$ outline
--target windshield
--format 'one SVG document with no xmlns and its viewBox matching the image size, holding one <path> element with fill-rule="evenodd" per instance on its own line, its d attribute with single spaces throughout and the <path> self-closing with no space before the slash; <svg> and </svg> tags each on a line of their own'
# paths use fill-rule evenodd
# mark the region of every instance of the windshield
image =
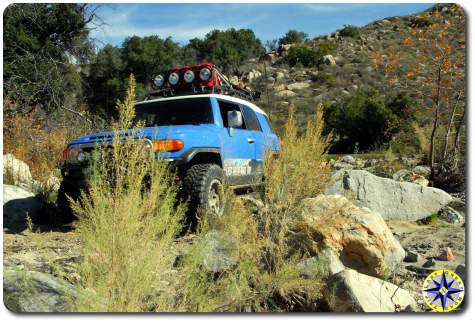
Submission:
<svg viewBox="0 0 475 322">
<path fill-rule="evenodd" d="M 213 123 L 213 117 L 210 100 L 207 96 L 203 98 L 192 98 L 160 101 L 141 104 L 136 106 L 136 122 L 141 121 L 145 122 L 146 127 L 164 126 L 175 125 L 208 124 Z"/>
</svg>

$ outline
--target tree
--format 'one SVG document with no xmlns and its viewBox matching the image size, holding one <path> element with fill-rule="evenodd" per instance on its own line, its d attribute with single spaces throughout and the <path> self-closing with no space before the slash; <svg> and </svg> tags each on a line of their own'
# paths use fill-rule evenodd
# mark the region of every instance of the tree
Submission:
<svg viewBox="0 0 475 322">
<path fill-rule="evenodd" d="M 308 37 L 308 34 L 304 32 L 300 32 L 295 30 L 289 30 L 283 37 L 278 40 L 278 42 L 279 46 L 285 44 L 300 44 L 304 42 Z"/>
<path fill-rule="evenodd" d="M 196 38 L 190 40 L 189 44 L 185 46 L 184 50 L 194 55 L 197 63 L 206 62 L 206 61 L 214 63 L 226 72 L 236 73 L 241 65 L 247 59 L 258 57 L 263 54 L 265 50 L 260 41 L 255 35 L 253 31 L 249 29 L 241 29 L 237 30 L 232 28 L 224 31 L 214 30 L 208 33 L 203 40 Z"/>
<path fill-rule="evenodd" d="M 92 44 L 89 38 L 89 25 L 95 18 L 95 8 L 85 4 L 56 4 L 12 4 L 5 9 L 4 16 L 4 74 L 4 94 L 13 103 L 7 108 L 7 112 L 18 113 L 25 113 L 39 108 L 47 112 L 67 111 L 76 115 L 83 115 L 71 105 L 79 105 L 82 95 L 82 88 L 79 70 L 81 65 L 87 62 L 92 52 Z M 77 104 L 68 104 L 72 99 Z"/>
<path fill-rule="evenodd" d="M 117 117 L 117 112 L 115 106 L 117 99 L 123 99 L 126 91 L 128 75 L 132 73 L 136 76 L 137 81 L 136 88 L 138 98 L 141 99 L 149 92 L 151 84 L 152 77 L 156 74 L 172 68 L 174 66 L 181 63 L 181 48 L 170 38 L 162 39 L 157 36 L 151 36 L 143 37 L 133 36 L 125 39 L 120 47 L 116 47 L 109 45 L 104 46 L 92 60 L 90 67 L 89 76 L 87 77 L 88 89 L 88 102 L 94 112 L 106 117 Z"/>
<path fill-rule="evenodd" d="M 377 54 L 372 57 L 378 67 L 382 69 L 386 75 L 388 91 L 406 90 L 416 96 L 425 107 L 431 123 L 430 145 L 428 159 L 431 170 L 431 179 L 436 181 L 436 163 L 445 164 L 448 160 L 451 164 L 450 166 L 455 172 L 458 167 L 460 143 L 460 134 L 465 114 L 465 20 L 463 9 L 456 5 L 448 5 L 449 9 L 442 14 L 440 6 L 436 6 L 425 20 L 431 20 L 431 24 L 412 24 L 411 34 L 402 43 L 402 50 L 395 50 L 389 46 L 384 54 Z M 443 148 L 437 149 L 437 133 L 445 132 Z"/>
</svg>

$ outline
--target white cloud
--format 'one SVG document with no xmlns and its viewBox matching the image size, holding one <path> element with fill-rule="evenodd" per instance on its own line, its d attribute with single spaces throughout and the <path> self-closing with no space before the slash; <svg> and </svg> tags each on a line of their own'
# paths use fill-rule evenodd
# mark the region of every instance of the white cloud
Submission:
<svg viewBox="0 0 475 322">
<path fill-rule="evenodd" d="M 106 24 L 99 27 L 91 31 L 91 37 L 95 39 L 108 41 L 113 40 L 119 40 L 121 41 L 127 37 L 134 36 L 134 35 L 142 37 L 152 35 L 157 35 L 163 38 L 170 36 L 176 41 L 185 42 L 195 37 L 202 38 L 209 32 L 214 29 L 226 29 L 232 26 L 218 25 L 213 25 L 203 26 L 198 24 L 197 19 L 193 23 L 178 24 L 171 26 L 161 26 L 157 24 L 156 26 L 138 26 L 132 23 L 129 19 L 136 9 L 132 8 L 118 10 L 114 8 L 103 13 L 105 22 Z"/>
</svg>

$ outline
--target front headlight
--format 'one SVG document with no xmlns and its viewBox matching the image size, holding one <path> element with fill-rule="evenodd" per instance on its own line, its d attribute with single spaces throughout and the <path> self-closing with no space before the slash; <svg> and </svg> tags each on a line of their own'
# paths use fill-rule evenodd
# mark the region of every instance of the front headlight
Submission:
<svg viewBox="0 0 475 322">
<path fill-rule="evenodd" d="M 174 72 L 169 75 L 169 79 L 168 80 L 171 85 L 175 85 L 177 84 L 179 80 L 179 76 L 178 73 Z"/>
<path fill-rule="evenodd" d="M 75 162 L 79 161 L 78 158 L 80 151 L 79 149 L 74 147 L 70 147 L 67 152 L 67 161 L 71 162 Z"/>
</svg>

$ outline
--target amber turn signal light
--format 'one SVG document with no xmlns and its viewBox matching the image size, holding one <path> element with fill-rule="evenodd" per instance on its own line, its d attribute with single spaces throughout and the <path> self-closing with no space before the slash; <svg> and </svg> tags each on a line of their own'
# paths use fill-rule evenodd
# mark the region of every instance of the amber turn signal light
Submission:
<svg viewBox="0 0 475 322">
<path fill-rule="evenodd" d="M 154 152 L 172 152 L 181 150 L 184 146 L 184 144 L 182 140 L 155 140 L 157 141 L 153 141 L 153 146 Z"/>
</svg>

